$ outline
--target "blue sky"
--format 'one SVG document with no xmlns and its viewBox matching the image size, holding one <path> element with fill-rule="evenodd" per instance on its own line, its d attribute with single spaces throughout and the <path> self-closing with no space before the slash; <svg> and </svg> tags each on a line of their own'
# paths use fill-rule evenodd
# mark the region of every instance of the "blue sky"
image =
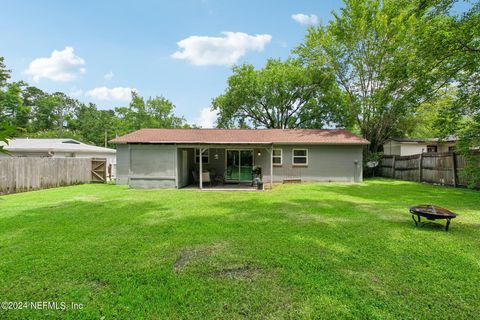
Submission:
<svg viewBox="0 0 480 320">
<path fill-rule="evenodd" d="M 163 95 L 174 102 L 177 114 L 185 116 L 189 122 L 202 124 L 207 127 L 214 117 L 209 111 L 211 99 L 225 91 L 227 78 L 231 73 L 231 64 L 247 62 L 261 68 L 268 57 L 286 58 L 294 47 L 302 41 L 308 24 L 315 23 L 315 14 L 323 23 L 331 19 L 331 11 L 341 7 L 341 1 L 240 1 L 190 0 L 180 1 L 4 1 L 0 15 L 0 55 L 5 57 L 7 66 L 13 70 L 12 80 L 24 80 L 48 92 L 61 91 L 72 95 L 83 101 L 94 101 L 100 109 L 128 105 L 128 88 L 135 88 L 143 96 Z M 294 20 L 291 15 L 303 13 Z M 176 44 L 183 40 L 183 48 Z"/>
</svg>

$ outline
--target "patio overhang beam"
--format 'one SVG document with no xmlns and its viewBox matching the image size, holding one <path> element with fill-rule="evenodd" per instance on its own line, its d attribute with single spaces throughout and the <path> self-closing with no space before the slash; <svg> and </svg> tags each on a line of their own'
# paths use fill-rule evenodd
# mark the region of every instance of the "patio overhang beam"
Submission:
<svg viewBox="0 0 480 320">
<path fill-rule="evenodd" d="M 264 148 L 268 147 L 272 144 L 270 143 L 266 144 L 262 143 L 263 144 L 255 143 L 248 144 L 246 143 L 237 143 L 225 144 L 214 143 L 210 144 L 178 144 L 179 149 L 180 148 L 195 148 L 200 149 L 198 148 L 215 149 L 221 149 L 242 148 Z"/>
<path fill-rule="evenodd" d="M 270 190 L 272 190 L 273 186 L 273 143 L 271 143 L 269 148 L 265 148 L 269 154 L 270 155 L 269 159 L 270 163 Z"/>
<path fill-rule="evenodd" d="M 209 148 L 204 147 L 200 147 L 199 150 L 199 185 L 200 189 L 203 189 L 203 152 Z M 195 150 L 194 151 L 195 153 Z"/>
</svg>

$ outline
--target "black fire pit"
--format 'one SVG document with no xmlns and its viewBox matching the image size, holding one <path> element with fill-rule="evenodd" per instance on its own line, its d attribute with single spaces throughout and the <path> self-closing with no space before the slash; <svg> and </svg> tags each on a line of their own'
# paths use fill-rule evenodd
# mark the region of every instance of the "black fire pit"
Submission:
<svg viewBox="0 0 480 320">
<path fill-rule="evenodd" d="M 432 205 L 417 205 L 419 206 L 414 206 L 409 209 L 416 226 L 422 223 L 421 217 L 425 217 L 429 220 L 445 219 L 447 220 L 445 228 L 447 232 L 452 218 L 454 218 L 458 215 L 444 208 Z M 414 217 L 417 216 L 417 219 Z"/>
</svg>

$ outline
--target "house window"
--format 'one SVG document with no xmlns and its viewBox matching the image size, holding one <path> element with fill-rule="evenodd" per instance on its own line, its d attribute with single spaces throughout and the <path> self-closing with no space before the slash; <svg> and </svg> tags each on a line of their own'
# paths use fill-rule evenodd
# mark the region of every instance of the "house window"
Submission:
<svg viewBox="0 0 480 320">
<path fill-rule="evenodd" d="M 273 165 L 281 166 L 282 164 L 282 149 L 273 149 L 272 160 Z"/>
<path fill-rule="evenodd" d="M 449 146 L 448 149 L 449 152 L 455 152 L 455 146 Z"/>
<path fill-rule="evenodd" d="M 293 149 L 293 155 L 292 153 L 293 158 L 292 161 L 293 165 L 308 165 L 308 150 L 306 149 Z"/>
<path fill-rule="evenodd" d="M 205 149 L 202 154 L 202 163 L 204 164 L 208 164 L 209 162 L 209 149 Z M 200 149 L 195 149 L 195 163 L 199 163 L 200 162 L 199 157 L 200 153 Z"/>
<path fill-rule="evenodd" d="M 427 152 L 431 153 L 430 152 L 436 153 L 437 151 L 437 146 L 435 145 L 427 145 Z"/>
</svg>

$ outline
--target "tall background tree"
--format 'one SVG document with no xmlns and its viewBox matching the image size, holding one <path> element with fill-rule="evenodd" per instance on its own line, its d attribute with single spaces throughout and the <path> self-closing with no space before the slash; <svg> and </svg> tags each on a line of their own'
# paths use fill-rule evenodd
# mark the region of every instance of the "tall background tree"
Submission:
<svg viewBox="0 0 480 320">
<path fill-rule="evenodd" d="M 152 128 L 176 128 L 188 126 L 185 119 L 174 114 L 175 105 L 170 101 L 163 97 L 150 97 L 146 100 L 135 92 L 132 92 L 132 99 L 128 107 L 116 108 L 116 112 L 119 116 L 121 130 L 120 134 L 147 127 Z"/>
<path fill-rule="evenodd" d="M 435 137 L 444 138 L 455 134 L 466 119 L 463 113 L 459 112 L 451 112 L 455 109 L 458 98 L 458 92 L 457 88 L 453 86 L 449 86 L 438 92 L 437 96 L 419 105 L 409 121 L 411 125 L 405 130 L 404 135 L 409 137 L 420 138 Z"/>
<path fill-rule="evenodd" d="M 330 108 L 337 105 L 338 90 L 331 76 L 327 73 L 323 73 L 304 66 L 299 60 L 289 59 L 283 62 L 275 59 L 269 59 L 263 69 L 255 70 L 253 65 L 245 64 L 233 68 L 233 75 L 229 77 L 227 90 L 212 102 L 213 109 L 219 112 L 218 126 L 227 128 L 232 127 L 245 127 L 249 126 L 271 128 L 295 128 L 322 127 L 330 121 L 331 112 Z"/>
</svg>

